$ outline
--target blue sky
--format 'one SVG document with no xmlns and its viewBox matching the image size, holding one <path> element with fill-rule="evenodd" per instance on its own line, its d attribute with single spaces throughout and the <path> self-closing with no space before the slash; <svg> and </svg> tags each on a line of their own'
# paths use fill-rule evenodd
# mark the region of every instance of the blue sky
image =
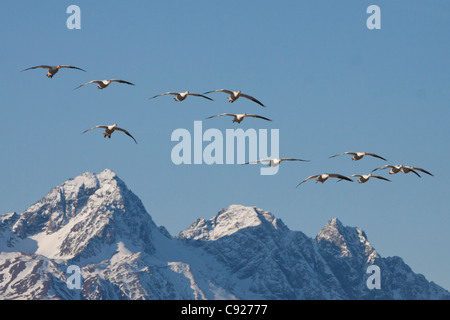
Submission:
<svg viewBox="0 0 450 320">
<path fill-rule="evenodd" d="M 450 73 L 450 27 L 448 23 L 449 1 L 278 1 L 134 1 L 2 1 L 0 5 L 2 70 L 0 74 L 1 102 L 0 212 L 23 211 L 57 185 L 83 172 L 99 172 L 106 168 L 115 171 L 140 198 L 157 224 L 164 225 L 174 236 L 200 217 L 208 218 L 232 204 L 253 205 L 272 212 L 292 229 L 314 237 L 330 218 L 338 217 L 345 225 L 361 227 L 381 256 L 400 256 L 418 273 L 450 290 L 450 272 L 448 184 Z M 307 163 L 283 163 L 275 176 L 262 176 L 258 166 L 224 165 L 174 165 L 171 160 L 172 132 L 180 127 L 192 132 L 195 120 L 203 120 L 203 129 L 216 128 L 222 131 L 233 128 L 278 129 L 280 134 L 280 155 L 311 160 Z M 329 181 L 322 185 L 310 181 L 297 188 L 297 184 L 308 176 L 325 172 L 334 172 L 346 175 L 367 173 L 384 164 L 406 164 L 424 168 L 434 173 L 435 177 L 381 173 L 393 182 L 376 180 L 363 184 Z M 150 100 L 150 96 L 169 91 L 204 92 L 221 88 L 237 90 L 253 95 L 267 105 L 265 109 L 243 98 L 230 105 L 223 93 L 210 94 L 213 102 L 193 97 L 177 103 L 169 95 Z M 137 145 L 125 135 L 116 132 L 110 140 L 104 140 L 101 131 L 81 132 L 93 126 L 114 123 L 129 130 L 138 141 Z M 88 71 L 63 70 L 52 79 L 46 79 L 44 70 L 19 71 L 40 64 L 70 64 Z M 250 118 L 239 125 L 226 118 L 204 119 L 210 115 L 225 113 L 255 113 L 273 119 L 271 123 Z M 133 82 L 137 86 L 114 84 L 104 90 L 97 90 L 94 85 L 73 89 L 89 80 L 118 78 Z M 81 30 L 66 29 L 67 7 L 73 3 L 81 8 Z M 381 30 L 366 29 L 367 7 L 374 4 L 381 8 Z M 328 157 L 346 151 L 373 152 L 387 158 L 388 162 L 373 158 L 351 161 L 350 156 Z"/>
</svg>

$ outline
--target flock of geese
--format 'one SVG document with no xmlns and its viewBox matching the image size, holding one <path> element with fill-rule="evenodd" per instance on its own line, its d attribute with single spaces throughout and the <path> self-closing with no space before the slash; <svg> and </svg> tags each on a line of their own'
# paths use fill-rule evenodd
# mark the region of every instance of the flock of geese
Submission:
<svg viewBox="0 0 450 320">
<path fill-rule="evenodd" d="M 228 94 L 228 101 L 232 103 L 241 97 L 248 99 L 258 104 L 263 107 L 265 107 L 265 105 L 255 98 L 247 94 L 242 93 L 241 90 L 234 91 L 223 89 L 217 89 L 219 90 L 208 91 L 203 94 L 193 93 L 189 91 L 181 92 L 167 92 L 156 95 L 150 98 L 151 99 L 167 95 L 173 95 L 175 101 L 180 102 L 185 100 L 189 96 L 201 97 L 213 101 L 215 101 L 211 98 L 205 95 L 216 92 L 222 92 Z M 56 66 L 40 65 L 21 70 L 24 71 L 36 69 L 44 69 L 48 70 L 46 77 L 51 78 L 63 68 L 80 70 L 81 71 L 86 72 L 84 69 L 69 65 L 58 65 Z M 84 131 L 84 133 L 97 128 L 104 129 L 104 138 L 111 138 L 112 133 L 119 131 L 123 132 L 130 137 L 137 143 L 136 139 L 126 130 L 117 126 L 117 124 L 111 125 L 98 125 Z M 98 89 L 106 89 L 111 83 L 115 82 L 134 86 L 134 83 L 119 79 L 109 79 L 107 80 L 93 80 L 80 85 L 74 89 L 78 89 L 89 84 L 96 84 Z M 208 119 L 221 116 L 229 116 L 233 117 L 232 123 L 240 123 L 247 117 L 259 118 L 268 121 L 272 121 L 272 120 L 262 116 L 254 114 L 238 114 L 224 113 L 223 114 L 219 114 L 206 118 Z"/>
<path fill-rule="evenodd" d="M 419 177 L 421 177 L 417 171 L 420 171 L 434 177 L 434 175 L 424 169 L 412 166 L 398 165 L 383 165 L 383 166 L 373 169 L 371 173 L 365 175 L 357 174 L 353 174 L 348 177 L 341 174 L 331 173 L 325 173 L 309 176 L 298 184 L 297 187 L 310 180 L 316 180 L 316 183 L 323 183 L 330 178 L 337 178 L 339 182 L 343 180 L 353 182 L 352 177 L 358 177 L 357 183 L 364 183 L 368 182 L 370 178 L 374 178 L 390 182 L 392 181 L 382 176 L 371 174 L 374 172 L 379 170 L 390 169 L 389 174 L 395 174 L 401 172 L 405 174 L 412 172 Z M 283 161 L 296 161 L 309 162 L 309 160 L 290 158 L 279 158 L 275 159 L 262 159 L 245 163 L 243 165 L 254 164 L 263 162 L 267 162 L 269 167 L 276 167 Z M 364 152 L 345 152 L 328 157 L 332 158 L 343 155 L 352 155 L 352 160 L 361 160 L 365 156 L 371 156 L 386 161 L 386 159 L 376 154 Z"/>
<path fill-rule="evenodd" d="M 219 89 L 217 90 L 209 91 L 202 94 L 196 93 L 192 93 L 188 91 L 180 93 L 176 92 L 168 92 L 156 95 L 150 98 L 151 99 L 162 96 L 167 95 L 174 95 L 174 101 L 182 101 L 186 99 L 188 95 L 200 97 L 213 101 L 214 100 L 205 95 L 216 92 L 223 92 L 228 94 L 228 102 L 232 103 L 241 97 L 246 98 L 258 104 L 263 107 L 265 107 L 265 105 L 255 98 L 247 94 L 242 93 L 241 90 L 235 91 L 228 90 L 224 89 Z M 240 123 L 247 117 L 259 118 L 268 121 L 272 121 L 272 120 L 262 116 L 253 114 L 245 114 L 247 113 L 239 114 L 224 113 L 220 114 L 214 115 L 205 119 L 210 119 L 215 117 L 224 116 L 229 116 L 233 117 L 232 123 L 236 123 L 234 122 Z"/>
<path fill-rule="evenodd" d="M 343 180 L 353 182 L 352 177 L 358 178 L 357 183 L 365 183 L 374 178 L 390 182 L 392 181 L 382 176 L 372 174 L 372 172 L 380 170 L 390 169 L 389 174 L 396 174 L 400 172 L 406 174 L 411 172 L 420 177 L 419 171 L 431 176 L 434 175 L 424 169 L 412 166 L 400 165 L 383 165 L 383 166 L 373 169 L 371 173 L 363 175 L 355 174 L 349 176 L 333 173 L 325 173 L 309 176 L 298 184 L 297 187 L 310 180 L 316 180 L 316 183 L 323 183 L 330 178 L 336 178 L 338 183 Z M 188 91 L 182 92 L 169 92 L 158 94 L 148 99 L 152 99 L 167 95 L 172 95 L 174 100 L 178 102 L 184 101 L 189 96 L 200 97 L 211 101 L 215 100 L 205 95 L 218 92 L 226 93 L 228 102 L 232 103 L 242 97 L 250 100 L 265 108 L 265 105 L 252 96 L 242 93 L 241 90 L 235 91 L 223 89 L 217 90 L 209 91 L 202 94 Z M 74 66 L 66 65 L 49 66 L 47 65 L 40 65 L 22 70 L 23 71 L 38 69 L 47 69 L 47 78 L 52 78 L 58 73 L 60 69 L 73 69 L 85 72 L 85 70 Z M 130 137 L 137 143 L 136 139 L 126 130 L 117 126 L 117 124 L 111 125 L 98 125 L 86 130 L 82 132 L 82 134 L 94 129 L 104 129 L 104 138 L 110 138 L 115 131 L 119 131 L 124 133 Z M 208 119 L 224 116 L 228 116 L 233 117 L 232 122 L 240 123 L 247 117 L 257 118 L 268 121 L 273 121 L 270 119 L 259 115 L 243 113 L 243 114 L 222 113 L 205 118 Z M 78 89 L 89 84 L 97 84 L 97 89 L 104 89 L 114 82 L 135 86 L 131 82 L 119 79 L 109 79 L 107 80 L 94 80 L 84 83 L 74 89 Z M 244 165 L 267 162 L 269 167 L 277 167 L 284 161 L 290 161 L 309 162 L 309 160 L 298 159 L 294 158 L 277 158 L 275 159 L 262 159 L 245 163 Z M 332 158 L 344 155 L 352 155 L 351 159 L 355 161 L 361 160 L 364 156 L 371 156 L 387 162 L 385 158 L 373 153 L 363 152 L 344 152 L 328 157 Z"/>
<path fill-rule="evenodd" d="M 49 65 L 40 65 L 38 66 L 32 67 L 22 70 L 23 71 L 31 70 L 36 69 L 47 69 L 48 71 L 46 75 L 48 78 L 52 78 L 61 69 L 66 68 L 70 69 L 74 69 L 86 72 L 84 69 L 78 67 L 67 65 L 47 66 Z M 105 129 L 104 138 L 111 138 L 112 132 L 119 131 L 123 132 L 130 137 L 137 143 L 136 139 L 126 130 L 117 126 L 117 123 L 112 125 L 98 125 L 86 130 L 81 133 L 85 133 L 91 130 L 98 128 Z M 98 89 L 105 89 L 113 82 L 121 83 L 131 85 L 135 85 L 132 83 L 124 80 L 116 79 L 110 79 L 108 80 L 93 80 L 83 84 L 75 88 L 76 89 L 80 88 L 86 85 L 96 83 Z"/>
<path fill-rule="evenodd" d="M 359 174 L 353 174 L 348 177 L 340 174 L 333 174 L 325 173 L 311 176 L 305 179 L 298 184 L 297 187 L 309 180 L 316 179 L 316 183 L 319 182 L 323 183 L 330 178 L 337 178 L 339 182 L 343 180 L 353 182 L 352 177 L 358 177 L 357 183 L 365 183 L 369 181 L 369 179 L 374 178 L 390 182 L 392 181 L 382 176 L 371 174 L 378 170 L 391 169 L 388 174 L 395 174 L 401 172 L 405 174 L 412 172 L 419 177 L 421 177 L 416 170 L 423 172 L 431 176 L 434 175 L 424 169 L 411 166 L 399 165 L 383 165 L 383 166 L 373 169 L 371 173 L 363 175 Z M 358 160 L 362 159 L 366 155 L 368 155 L 387 161 L 386 159 L 382 157 L 375 154 L 363 152 L 345 152 L 340 154 L 337 154 L 328 158 L 332 158 L 340 155 L 349 154 L 353 155 L 352 160 Z"/>
</svg>

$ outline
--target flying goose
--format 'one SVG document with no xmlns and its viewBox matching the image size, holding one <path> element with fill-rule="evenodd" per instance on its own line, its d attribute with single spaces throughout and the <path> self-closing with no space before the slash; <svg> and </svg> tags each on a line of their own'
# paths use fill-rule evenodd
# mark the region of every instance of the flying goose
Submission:
<svg viewBox="0 0 450 320">
<path fill-rule="evenodd" d="M 236 114 L 225 113 L 216 115 L 206 118 L 207 119 L 209 119 L 220 116 L 230 116 L 234 117 L 233 122 L 232 120 L 233 124 L 235 122 L 239 123 L 243 121 L 245 117 L 251 117 L 263 119 L 268 121 L 272 121 L 272 120 L 258 115 L 250 114 L 245 114 L 247 113 L 241 114 Z"/>
<path fill-rule="evenodd" d="M 337 154 L 333 156 L 329 157 L 330 158 L 336 157 L 341 155 L 348 154 L 353 155 L 352 160 L 358 160 L 362 159 L 366 155 L 374 157 L 387 161 L 386 159 L 378 155 L 372 153 L 362 152 L 345 152 L 343 153 Z"/>
<path fill-rule="evenodd" d="M 244 163 L 244 165 L 249 164 L 253 164 L 261 162 L 269 162 L 268 165 L 270 167 L 276 167 L 283 161 L 300 161 L 309 162 L 309 160 L 296 159 L 290 158 L 277 158 L 275 159 L 263 159 Z"/>
<path fill-rule="evenodd" d="M 238 99 L 240 97 L 244 97 L 251 100 L 255 102 L 263 107 L 265 107 L 266 106 L 253 97 L 246 94 L 241 93 L 241 90 L 236 91 L 232 91 L 223 89 L 220 89 L 216 90 L 210 91 L 203 93 L 206 94 L 207 94 L 215 92 L 223 92 L 229 94 L 228 100 L 231 104 L 232 103 Z"/>
<path fill-rule="evenodd" d="M 53 66 L 42 65 L 38 66 L 32 67 L 22 70 L 22 71 L 26 71 L 28 70 L 40 68 L 47 69 L 48 71 L 49 72 L 45 75 L 49 78 L 51 78 L 62 68 L 67 68 L 80 70 L 86 72 L 86 71 L 80 68 L 68 65 L 61 65 Z"/>
<path fill-rule="evenodd" d="M 311 176 L 307 178 L 298 184 L 297 187 L 303 183 L 309 180 L 317 178 L 316 181 L 316 183 L 320 182 L 323 183 L 330 178 L 337 178 L 341 180 L 346 180 L 352 182 L 354 181 L 345 176 L 338 174 L 331 174 L 325 173 L 323 174 L 322 174 Z"/>
<path fill-rule="evenodd" d="M 98 88 L 99 89 L 103 89 L 107 87 L 113 82 L 117 82 L 126 84 L 135 86 L 134 85 L 134 84 L 127 81 L 116 79 L 112 79 L 108 80 L 94 80 L 81 85 L 74 89 L 77 89 L 89 84 L 96 83 Z"/>
<path fill-rule="evenodd" d="M 151 99 L 161 96 L 168 95 L 175 95 L 174 100 L 177 101 L 182 101 L 186 99 L 188 95 L 202 97 L 209 100 L 214 101 L 214 100 L 208 97 L 201 94 L 196 93 L 192 93 L 188 91 L 184 91 L 186 92 L 169 92 L 156 95 L 150 98 Z"/>
<path fill-rule="evenodd" d="M 382 166 L 371 171 L 373 172 L 379 170 L 383 170 L 389 168 L 390 168 L 389 174 L 395 174 L 401 171 L 402 172 L 406 174 L 407 173 L 412 172 L 418 176 L 418 177 L 422 177 L 413 169 L 417 169 L 418 168 L 409 167 L 402 165 L 386 165 Z"/>
<path fill-rule="evenodd" d="M 392 181 L 381 176 L 373 175 L 370 173 L 367 175 L 359 175 L 355 174 L 350 176 L 351 177 L 359 177 L 359 180 L 356 181 L 359 183 L 363 183 L 367 182 L 370 178 L 375 178 L 383 180 L 390 182 Z"/>
<path fill-rule="evenodd" d="M 82 132 L 82 134 L 87 132 L 93 129 L 100 128 L 105 129 L 104 136 L 104 138 L 109 137 L 107 138 L 111 138 L 112 133 L 117 130 L 123 132 L 134 140 L 137 145 L 137 142 L 135 138 L 127 131 L 124 129 L 117 127 L 117 124 L 114 124 L 109 126 L 100 125 L 93 127 Z"/>
</svg>

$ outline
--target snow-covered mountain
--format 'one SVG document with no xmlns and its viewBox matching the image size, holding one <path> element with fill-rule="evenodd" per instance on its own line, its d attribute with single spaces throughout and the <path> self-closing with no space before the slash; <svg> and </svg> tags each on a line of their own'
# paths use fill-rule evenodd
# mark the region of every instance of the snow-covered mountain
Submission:
<svg viewBox="0 0 450 320">
<path fill-rule="evenodd" d="M 199 219 L 176 237 L 172 237 L 165 228 L 156 226 L 139 199 L 113 171 L 105 170 L 99 174 L 84 173 L 51 190 L 45 197 L 20 214 L 12 213 L 0 215 L 0 299 L 227 299 L 450 299 L 450 293 L 419 274 L 414 273 L 399 257 L 380 257 L 360 228 L 344 227 L 338 219 L 331 219 L 313 240 L 299 231 L 293 231 L 271 213 L 257 208 L 233 205 L 208 220 Z M 380 290 L 368 287 L 368 267 L 374 265 L 379 268 Z"/>
</svg>

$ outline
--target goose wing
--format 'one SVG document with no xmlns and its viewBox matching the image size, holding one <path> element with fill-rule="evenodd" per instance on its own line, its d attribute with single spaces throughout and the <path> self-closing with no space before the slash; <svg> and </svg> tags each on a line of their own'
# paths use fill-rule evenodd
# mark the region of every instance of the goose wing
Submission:
<svg viewBox="0 0 450 320">
<path fill-rule="evenodd" d="M 419 177 L 421 177 L 420 174 L 418 174 L 415 170 L 408 166 L 403 166 L 403 168 L 401 168 L 401 171 L 406 174 L 406 173 L 411 172 L 412 172 L 418 176 Z"/>
<path fill-rule="evenodd" d="M 434 175 L 424 169 L 420 168 L 414 167 L 414 170 L 418 170 L 427 174 L 431 176 L 435 176 Z"/>
<path fill-rule="evenodd" d="M 206 94 L 207 94 L 215 92 L 222 92 L 226 93 L 230 95 L 233 94 L 233 91 L 228 90 L 224 89 L 219 89 L 217 90 L 210 91 L 203 93 Z"/>
<path fill-rule="evenodd" d="M 80 70 L 86 72 L 85 70 L 74 66 L 66 65 L 60 65 L 61 68 L 67 68 Z"/>
<path fill-rule="evenodd" d="M 85 133 L 89 131 L 97 128 L 108 129 L 108 126 L 100 125 L 93 127 L 82 132 L 82 134 Z"/>
<path fill-rule="evenodd" d="M 340 174 L 329 174 L 329 177 L 337 178 L 343 180 L 345 180 L 353 182 L 354 181 L 349 178 Z"/>
<path fill-rule="evenodd" d="M 247 114 L 246 117 L 251 117 L 263 119 L 267 121 L 272 121 L 272 120 L 262 116 L 251 114 Z"/>
<path fill-rule="evenodd" d="M 297 159 L 293 158 L 281 158 L 280 161 L 300 161 L 309 162 L 310 160 Z"/>
<path fill-rule="evenodd" d="M 251 164 L 255 164 L 261 162 L 269 162 L 273 159 L 261 159 L 259 160 L 253 161 L 242 164 L 244 165 Z"/>
<path fill-rule="evenodd" d="M 123 132 L 134 140 L 137 145 L 137 142 L 135 138 L 126 130 L 118 127 L 116 127 L 115 130 L 121 131 Z"/>
<path fill-rule="evenodd" d="M 79 86 L 74 89 L 74 90 L 82 87 L 89 84 L 96 83 L 98 84 L 103 83 L 102 81 L 98 80 L 94 80 L 90 81 Z"/>
<path fill-rule="evenodd" d="M 160 96 L 169 95 L 176 95 L 179 93 L 173 92 L 168 92 L 160 94 L 154 96 L 148 99 L 152 99 Z"/>
<path fill-rule="evenodd" d="M 215 117 L 224 116 L 231 116 L 235 117 L 237 115 L 228 113 L 222 113 L 224 114 L 219 114 L 208 117 L 205 119 L 210 119 Z"/>
<path fill-rule="evenodd" d="M 367 155 L 381 159 L 385 161 L 388 161 L 386 159 L 378 155 L 371 153 L 366 153 L 366 155 Z"/>
<path fill-rule="evenodd" d="M 410 170 L 410 171 L 417 175 L 419 177 L 421 177 L 420 174 L 418 174 L 415 170 L 411 169 Z"/>
<path fill-rule="evenodd" d="M 265 105 L 260 102 L 260 101 L 253 97 L 249 95 L 245 94 L 242 94 L 241 92 L 240 96 L 243 97 L 244 97 L 251 100 L 255 102 L 263 107 L 265 107 Z"/>
<path fill-rule="evenodd" d="M 356 155 L 356 153 L 354 152 L 346 152 L 338 154 L 328 157 L 331 158 L 335 157 L 346 154 Z"/>
<path fill-rule="evenodd" d="M 382 166 L 377 168 L 371 171 L 373 172 L 379 170 L 387 169 L 388 168 L 393 168 L 396 166 L 388 165 L 384 165 Z"/>
<path fill-rule="evenodd" d="M 388 179 L 381 176 L 373 175 L 371 177 L 383 180 L 390 182 L 392 181 Z"/>
<path fill-rule="evenodd" d="M 189 93 L 188 95 L 196 96 L 198 97 L 202 97 L 209 100 L 214 101 L 214 100 L 204 95 L 196 93 Z"/>
<path fill-rule="evenodd" d="M 314 179 L 320 176 L 321 175 L 315 175 L 311 176 L 305 179 L 298 184 L 297 187 L 304 183 L 304 182 L 308 181 L 312 179 Z"/>
<path fill-rule="evenodd" d="M 350 177 L 354 177 L 363 178 L 363 175 L 355 174 L 351 175 L 350 176 Z M 348 179 L 339 178 L 337 182 L 339 182 L 343 180 L 347 180 Z"/>
<path fill-rule="evenodd" d="M 38 65 L 40 66 L 36 66 L 32 67 L 22 70 L 22 72 L 25 71 L 39 68 L 48 69 L 48 70 L 52 68 L 52 66 L 44 65 Z"/>
<path fill-rule="evenodd" d="M 110 79 L 111 82 L 115 82 L 122 83 L 130 85 L 134 85 L 132 86 L 136 85 L 132 83 L 124 80 L 116 79 Z"/>
</svg>

